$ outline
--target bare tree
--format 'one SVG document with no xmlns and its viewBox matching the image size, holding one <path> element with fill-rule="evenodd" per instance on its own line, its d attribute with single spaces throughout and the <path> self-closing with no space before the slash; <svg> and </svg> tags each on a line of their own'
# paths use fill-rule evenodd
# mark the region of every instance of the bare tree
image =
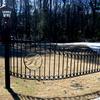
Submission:
<svg viewBox="0 0 100 100">
<path fill-rule="evenodd" d="M 90 0 L 90 6 L 92 11 L 93 17 L 93 23 L 92 28 L 93 30 L 92 35 L 95 36 L 95 29 L 96 17 L 96 10 L 97 0 Z"/>
</svg>

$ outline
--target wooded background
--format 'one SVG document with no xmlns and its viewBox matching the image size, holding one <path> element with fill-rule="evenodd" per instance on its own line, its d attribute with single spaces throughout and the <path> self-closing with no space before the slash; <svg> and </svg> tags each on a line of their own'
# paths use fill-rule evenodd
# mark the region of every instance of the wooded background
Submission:
<svg viewBox="0 0 100 100">
<path fill-rule="evenodd" d="M 12 18 L 12 34 L 17 37 L 22 39 L 23 35 L 27 38 L 34 40 L 34 36 L 38 38 L 35 39 L 39 41 L 43 41 L 45 40 L 49 42 L 68 42 L 87 41 L 100 41 L 100 1 L 98 0 L 6 0 L 6 4 L 13 9 Z M 0 5 L 2 6 L 3 4 L 3 0 L 0 0 Z M 1 21 L 0 21 L 1 24 L 3 22 Z M 0 16 L 0 20 L 2 19 Z M 2 27 L 1 25 L 0 28 Z"/>
</svg>

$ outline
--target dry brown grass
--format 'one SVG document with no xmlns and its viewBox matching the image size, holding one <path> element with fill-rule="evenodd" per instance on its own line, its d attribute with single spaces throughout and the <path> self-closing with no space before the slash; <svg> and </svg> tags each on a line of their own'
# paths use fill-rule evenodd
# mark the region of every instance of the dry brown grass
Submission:
<svg viewBox="0 0 100 100">
<path fill-rule="evenodd" d="M 78 77 L 67 79 L 62 80 L 46 81 L 42 81 L 38 82 L 40 81 L 24 80 L 14 78 L 13 81 L 13 82 L 12 86 L 15 91 L 20 94 L 31 95 L 31 96 L 40 97 L 47 97 L 51 98 L 56 97 L 73 97 L 87 94 L 91 93 L 91 94 L 97 91 L 100 91 L 100 73 L 96 73 L 98 74 L 94 74 Z"/>
<path fill-rule="evenodd" d="M 45 98 L 60 98 L 62 99 L 64 97 L 68 97 L 66 98 L 70 97 L 75 99 L 73 100 L 78 100 L 74 98 L 79 97 L 83 97 L 83 99 L 81 100 L 89 100 L 91 98 L 97 97 L 99 96 L 98 91 L 100 91 L 100 73 L 96 73 L 94 74 L 93 74 L 77 77 L 66 79 L 61 80 L 41 81 L 28 80 L 15 78 L 16 77 L 11 77 L 11 84 L 12 82 L 11 86 L 13 90 L 14 90 L 16 94 L 17 93 L 19 97 L 23 100 L 23 98 L 27 100 L 28 100 L 27 97 L 28 95 L 32 100 L 32 97 Z M 1 69 L 0 72 L 2 74 L 0 78 L 0 100 L 13 100 L 13 99 L 11 95 L 8 91 L 4 89 L 4 62 L 3 61 L 5 60 L 2 58 L 1 57 L 0 62 L 3 62 L 3 63 L 0 63 L 1 67 L 0 68 Z M 19 60 L 20 62 L 20 57 Z M 70 100 L 69 98 L 68 100 Z"/>
</svg>

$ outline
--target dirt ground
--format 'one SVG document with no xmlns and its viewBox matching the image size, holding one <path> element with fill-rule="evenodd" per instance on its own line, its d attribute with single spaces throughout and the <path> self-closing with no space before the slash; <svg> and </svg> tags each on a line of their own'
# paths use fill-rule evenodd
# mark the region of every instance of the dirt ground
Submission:
<svg viewBox="0 0 100 100">
<path fill-rule="evenodd" d="M 41 81 L 29 80 L 21 79 L 13 77 L 11 77 L 11 90 L 6 90 L 4 84 L 4 60 L 2 56 L 0 59 L 0 100 L 36 100 L 46 100 L 50 99 L 57 100 L 64 100 L 62 99 L 71 100 L 93 100 L 93 98 L 96 98 L 100 96 L 100 73 L 96 73 L 82 76 L 71 78 L 59 80 L 54 80 L 48 81 L 50 80 L 45 81 Z"/>
</svg>

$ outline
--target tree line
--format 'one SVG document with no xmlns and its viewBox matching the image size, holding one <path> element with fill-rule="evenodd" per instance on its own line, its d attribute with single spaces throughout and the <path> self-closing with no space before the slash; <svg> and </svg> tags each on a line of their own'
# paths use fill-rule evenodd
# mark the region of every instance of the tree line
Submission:
<svg viewBox="0 0 100 100">
<path fill-rule="evenodd" d="M 37 41 L 43 41 L 45 40 L 49 42 L 49 41 L 56 42 L 66 42 L 85 41 L 99 41 L 100 39 L 100 12 L 99 8 L 100 2 L 97 0 L 12 0 L 12 2 L 9 0 L 6 1 L 8 5 L 9 6 L 13 8 L 12 19 L 12 25 L 13 35 L 18 35 L 16 36 L 21 37 L 25 36 L 27 38 Z M 0 0 L 0 4 L 2 5 L 2 0 Z"/>
</svg>

